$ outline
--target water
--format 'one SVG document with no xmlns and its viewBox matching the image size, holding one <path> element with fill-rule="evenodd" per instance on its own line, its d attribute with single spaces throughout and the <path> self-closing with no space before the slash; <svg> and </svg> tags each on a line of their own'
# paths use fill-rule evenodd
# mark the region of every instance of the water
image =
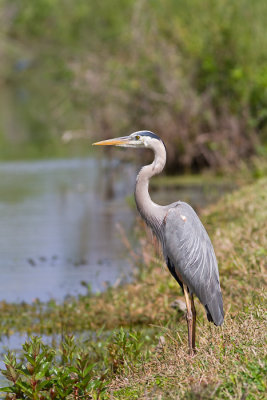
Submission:
<svg viewBox="0 0 267 400">
<path fill-rule="evenodd" d="M 119 279 L 129 279 L 131 265 L 123 246 L 116 225 L 121 224 L 129 236 L 134 220 L 134 214 L 127 204 L 125 198 L 132 193 L 135 179 L 134 166 L 124 163 L 122 167 L 118 161 L 103 161 L 91 158 L 87 159 L 62 160 L 29 162 L 10 162 L 0 164 L 0 272 L 1 276 L 0 289 L 0 300 L 32 302 L 36 297 L 44 301 L 52 297 L 60 301 L 67 295 L 74 295 L 85 292 L 86 288 L 81 285 L 81 281 L 89 282 L 93 292 L 104 290 L 107 284 L 113 284 Z"/>
</svg>

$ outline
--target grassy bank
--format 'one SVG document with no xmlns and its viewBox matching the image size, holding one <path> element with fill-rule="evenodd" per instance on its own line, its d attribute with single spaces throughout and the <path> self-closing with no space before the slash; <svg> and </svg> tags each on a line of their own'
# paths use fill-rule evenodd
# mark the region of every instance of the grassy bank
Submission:
<svg viewBox="0 0 267 400">
<path fill-rule="evenodd" d="M 197 304 L 198 319 L 197 328 L 197 354 L 192 360 L 187 353 L 187 328 L 183 312 L 172 308 L 171 303 L 181 295 L 179 288 L 163 265 L 163 261 L 156 255 L 153 243 L 141 236 L 138 254 L 128 250 L 137 265 L 136 282 L 95 296 L 90 295 L 68 300 L 62 306 L 52 302 L 46 304 L 20 305 L 1 303 L 1 334 L 10 334 L 15 331 L 42 334 L 66 335 L 84 333 L 86 340 L 77 341 L 75 348 L 64 338 L 59 346 L 54 344 L 51 349 L 42 350 L 44 362 L 46 352 L 58 350 L 61 355 L 65 345 L 66 359 L 52 358 L 43 376 L 35 365 L 35 373 L 41 385 L 45 398 L 50 398 L 49 389 L 57 390 L 59 371 L 61 371 L 60 385 L 69 388 L 71 397 L 73 381 L 65 382 L 62 376 L 68 376 L 71 370 L 75 368 L 75 379 L 81 393 L 92 393 L 93 398 L 124 399 L 174 399 L 178 398 L 195 399 L 241 399 L 264 399 L 266 387 L 266 377 L 265 318 L 266 298 L 264 294 L 267 240 L 266 219 L 267 179 L 264 178 L 222 199 L 217 205 L 211 207 L 203 213 L 202 218 L 212 238 L 219 263 L 225 311 L 225 323 L 220 329 L 208 323 L 201 305 Z M 7 362 L 17 373 L 17 382 L 31 382 L 32 375 L 22 373 L 31 359 L 29 355 L 30 350 L 26 347 L 24 351 L 24 368 L 14 365 L 14 359 Z M 87 365 L 81 367 L 82 354 L 86 354 Z M 83 381 L 85 368 L 88 368 L 87 381 Z M 37 397 L 16 397 L 21 398 L 41 398 Z"/>
</svg>

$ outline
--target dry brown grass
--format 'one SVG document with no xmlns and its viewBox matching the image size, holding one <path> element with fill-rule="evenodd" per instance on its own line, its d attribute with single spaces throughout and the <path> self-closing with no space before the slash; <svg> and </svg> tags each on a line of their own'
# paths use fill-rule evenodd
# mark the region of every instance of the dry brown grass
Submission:
<svg viewBox="0 0 267 400">
<path fill-rule="evenodd" d="M 217 328 L 202 322 L 198 327 L 199 341 L 198 353 L 192 358 L 188 354 L 187 344 L 181 337 L 181 328 L 161 329 L 166 341 L 160 350 L 155 348 L 152 360 L 130 375 L 118 377 L 113 381 L 110 387 L 111 393 L 111 399 L 118 399 L 125 388 L 130 387 L 138 392 L 139 399 L 149 399 L 153 398 L 176 399 L 182 398 L 187 394 L 193 396 L 199 394 L 200 398 L 216 398 L 215 393 L 228 377 L 236 380 L 235 396 L 229 398 L 241 399 L 245 383 L 239 377 L 240 373 L 246 373 L 249 360 L 254 360 L 263 366 L 263 359 L 266 354 L 264 343 L 266 336 L 263 318 L 264 310 L 261 306 L 256 309 L 251 309 L 247 312 L 242 312 L 236 317 L 231 317 L 228 313 L 222 328 Z M 227 396 L 228 387 L 222 389 L 222 394 Z M 252 386 L 248 389 L 252 391 L 258 389 Z M 201 397 L 204 393 L 206 397 Z"/>
</svg>

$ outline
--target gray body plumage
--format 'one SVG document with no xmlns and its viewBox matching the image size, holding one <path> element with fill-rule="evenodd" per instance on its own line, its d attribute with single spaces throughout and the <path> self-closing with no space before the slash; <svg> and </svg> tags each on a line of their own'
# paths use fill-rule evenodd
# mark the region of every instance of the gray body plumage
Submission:
<svg viewBox="0 0 267 400">
<path fill-rule="evenodd" d="M 218 267 L 216 258 L 212 244 L 208 235 L 205 229 L 197 215 L 189 204 L 182 202 L 177 202 L 176 205 L 171 207 L 167 213 L 165 218 L 165 222 L 163 226 L 164 233 L 163 252 L 168 265 L 174 268 L 176 274 L 189 289 L 190 293 L 195 294 L 199 299 L 206 309 L 208 319 L 216 325 L 222 325 L 224 317 L 222 297 L 220 288 Z"/>
</svg>

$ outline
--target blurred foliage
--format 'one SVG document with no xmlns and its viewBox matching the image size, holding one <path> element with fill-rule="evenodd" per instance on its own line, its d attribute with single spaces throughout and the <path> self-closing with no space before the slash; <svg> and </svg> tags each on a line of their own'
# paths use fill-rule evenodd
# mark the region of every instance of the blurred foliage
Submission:
<svg viewBox="0 0 267 400">
<path fill-rule="evenodd" d="M 169 170 L 209 167 L 220 168 L 230 165 L 235 165 L 259 150 L 266 153 L 267 127 L 267 38 L 265 32 L 267 4 L 264 0 L 232 2 L 228 0 L 193 0 L 189 2 L 178 0 L 155 1 L 139 0 L 104 0 L 97 2 L 62 0 L 14 0 L 11 5 L 7 0 L 1 0 L 2 42 L 7 44 L 1 48 L 5 56 L 5 67 L 1 66 L 1 74 L 6 85 L 26 86 L 30 99 L 26 106 L 31 114 L 32 130 L 37 142 L 43 146 L 42 140 L 49 141 L 48 130 L 52 138 L 69 129 L 84 129 L 89 137 L 96 136 L 101 137 L 116 136 L 139 129 L 149 129 L 157 132 L 167 143 Z"/>
</svg>

